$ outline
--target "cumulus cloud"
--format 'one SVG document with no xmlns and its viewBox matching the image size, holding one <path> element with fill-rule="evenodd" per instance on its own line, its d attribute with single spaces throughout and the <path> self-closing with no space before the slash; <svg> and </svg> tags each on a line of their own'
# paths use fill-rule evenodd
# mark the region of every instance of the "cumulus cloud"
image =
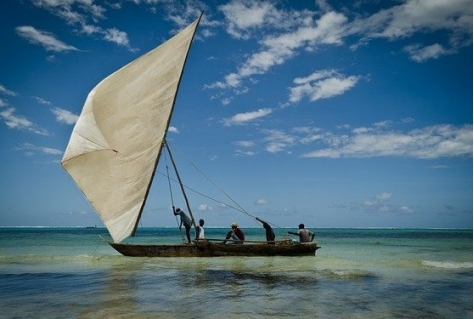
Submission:
<svg viewBox="0 0 474 319">
<path fill-rule="evenodd" d="M 334 70 L 319 70 L 306 77 L 293 79 L 294 86 L 289 88 L 289 101 L 292 103 L 297 103 L 307 96 L 311 102 L 321 99 L 329 98 L 340 95 L 354 87 L 356 85 L 360 78 L 359 76 L 345 76 L 340 74 Z"/>
<path fill-rule="evenodd" d="M 179 133 L 179 130 L 174 126 L 169 126 L 168 131 L 168 132 L 175 133 Z"/>
<path fill-rule="evenodd" d="M 273 67 L 284 63 L 298 54 L 298 50 L 312 50 L 319 44 L 326 44 L 338 45 L 342 44 L 342 38 L 346 17 L 342 14 L 334 12 L 325 13 L 319 20 L 313 20 L 311 11 L 297 12 L 293 11 L 287 12 L 278 10 L 269 2 L 262 2 L 246 1 L 240 2 L 234 1 L 224 6 L 220 7 L 225 15 L 228 22 L 227 31 L 234 37 L 248 39 L 250 31 L 256 28 L 263 27 L 273 29 L 283 29 L 284 33 L 268 34 L 262 39 L 260 49 L 251 55 L 239 66 L 237 70 L 224 77 L 224 81 L 219 81 L 207 86 L 211 88 L 231 88 L 240 85 L 243 80 L 254 75 L 265 74 Z M 242 12 L 249 12 L 249 14 L 242 14 Z"/>
<path fill-rule="evenodd" d="M 111 28 L 113 29 L 107 29 L 102 31 L 105 40 L 109 41 L 121 46 L 129 47 L 129 41 L 127 33 L 126 33 L 115 28 Z"/>
<path fill-rule="evenodd" d="M 431 32 L 441 30 L 446 30 L 451 31 L 453 35 L 462 33 L 467 35 L 472 33 L 472 1 L 468 0 L 460 0 L 456 1 L 446 0 L 433 1 L 427 0 L 409 0 L 399 5 L 378 12 L 367 18 L 363 18 L 354 22 L 354 26 L 358 26 L 360 32 L 365 33 L 367 37 L 378 38 L 386 38 L 390 39 L 403 38 L 410 36 L 417 32 Z"/>
<path fill-rule="evenodd" d="M 61 123 L 69 124 L 70 125 L 75 124 L 78 118 L 78 115 L 74 114 L 71 112 L 67 110 L 56 107 L 52 108 L 51 107 L 51 112 L 56 116 L 56 120 Z"/>
<path fill-rule="evenodd" d="M 219 6 L 219 10 L 223 12 L 226 20 L 226 31 L 232 36 L 239 39 L 249 39 L 251 30 L 259 28 L 266 24 L 273 24 L 280 20 L 282 13 L 275 8 L 274 5 L 269 2 L 261 1 L 257 2 L 248 0 L 242 1 L 238 1 L 234 0 L 224 5 Z"/>
</svg>

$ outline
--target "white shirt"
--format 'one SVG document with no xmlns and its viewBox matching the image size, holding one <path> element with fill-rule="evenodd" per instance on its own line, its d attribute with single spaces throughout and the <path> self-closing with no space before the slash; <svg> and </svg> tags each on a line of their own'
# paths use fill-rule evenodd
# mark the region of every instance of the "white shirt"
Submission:
<svg viewBox="0 0 474 319">
<path fill-rule="evenodd" d="M 199 235 L 197 239 L 204 239 L 205 237 L 204 231 L 204 227 L 200 226 L 197 226 L 198 229 L 199 227 Z"/>
</svg>

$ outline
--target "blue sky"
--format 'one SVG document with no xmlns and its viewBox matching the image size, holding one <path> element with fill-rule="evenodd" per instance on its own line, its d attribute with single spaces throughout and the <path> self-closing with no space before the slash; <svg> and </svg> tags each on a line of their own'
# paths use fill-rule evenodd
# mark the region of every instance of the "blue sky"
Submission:
<svg viewBox="0 0 474 319">
<path fill-rule="evenodd" d="M 168 136 L 171 145 L 198 167 L 207 177 L 250 214 L 267 220 L 277 227 L 292 227 L 302 222 L 311 227 L 472 227 L 473 190 L 472 139 L 473 99 L 472 2 L 459 0 L 355 1 L 185 1 L 1 0 L 0 119 L 1 159 L 0 226 L 52 226 L 101 225 L 100 220 L 60 164 L 73 127 L 89 92 L 99 81 L 122 66 L 157 46 L 198 17 L 200 10 L 205 11 L 188 59 Z M 226 226 L 235 220 L 245 227 L 258 227 L 253 219 L 222 206 L 218 195 L 209 194 L 210 199 L 191 192 L 190 201 L 195 217 L 205 219 L 208 226 Z M 145 226 L 173 226 L 177 223 L 169 210 L 171 204 L 163 167 L 159 170 L 140 225 Z M 216 190 L 189 167 L 180 172 L 186 185 L 207 194 Z M 183 201 L 175 198 L 177 206 L 184 206 Z"/>
</svg>

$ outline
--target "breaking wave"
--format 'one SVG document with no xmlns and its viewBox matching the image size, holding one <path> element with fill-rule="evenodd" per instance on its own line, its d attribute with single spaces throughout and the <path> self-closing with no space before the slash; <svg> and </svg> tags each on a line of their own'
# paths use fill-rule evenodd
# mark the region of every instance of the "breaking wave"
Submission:
<svg viewBox="0 0 474 319">
<path fill-rule="evenodd" d="M 473 268 L 473 263 L 471 262 L 463 262 L 443 261 L 422 260 L 422 264 L 426 266 L 438 268 L 449 269 L 466 269 Z"/>
</svg>

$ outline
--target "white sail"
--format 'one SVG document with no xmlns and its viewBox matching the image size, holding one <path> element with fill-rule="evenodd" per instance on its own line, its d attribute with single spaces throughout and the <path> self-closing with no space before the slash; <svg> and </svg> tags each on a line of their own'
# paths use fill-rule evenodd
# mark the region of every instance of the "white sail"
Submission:
<svg viewBox="0 0 474 319">
<path fill-rule="evenodd" d="M 61 163 L 64 169 L 69 173 L 101 218 L 115 242 L 121 241 L 134 233 L 144 205 L 170 121 L 179 84 L 188 52 L 200 18 L 171 39 L 115 72 L 103 80 L 89 93 L 81 114 L 74 128 Z"/>
</svg>

